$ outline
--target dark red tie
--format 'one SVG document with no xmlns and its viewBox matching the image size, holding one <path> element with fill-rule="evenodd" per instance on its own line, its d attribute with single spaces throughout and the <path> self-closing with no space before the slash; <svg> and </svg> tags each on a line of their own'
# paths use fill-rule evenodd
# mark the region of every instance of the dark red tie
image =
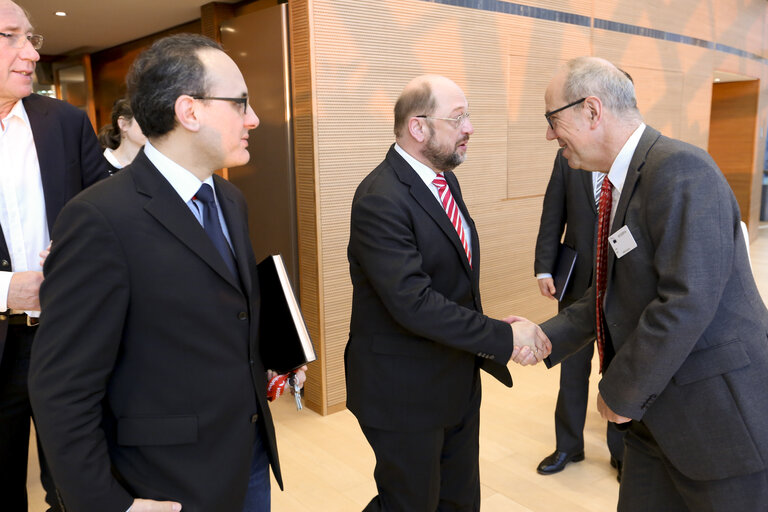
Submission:
<svg viewBox="0 0 768 512">
<path fill-rule="evenodd" d="M 459 209 L 452 195 L 445 179 L 443 175 L 438 175 L 432 182 L 437 188 L 439 198 L 442 205 L 453 225 L 459 237 L 471 267 L 472 263 L 471 253 L 459 213 Z"/>
<path fill-rule="evenodd" d="M 601 189 L 599 203 L 596 275 L 596 336 L 600 365 L 600 374 L 604 369 L 604 351 L 605 347 L 604 314 L 603 306 L 607 280 L 608 235 L 610 227 L 610 220 L 612 204 L 612 186 L 606 174 Z"/>
</svg>

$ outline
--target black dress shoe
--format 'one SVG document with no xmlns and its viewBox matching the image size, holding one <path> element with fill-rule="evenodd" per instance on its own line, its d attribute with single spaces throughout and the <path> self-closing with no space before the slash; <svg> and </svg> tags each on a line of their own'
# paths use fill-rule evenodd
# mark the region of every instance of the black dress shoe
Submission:
<svg viewBox="0 0 768 512">
<path fill-rule="evenodd" d="M 578 462 L 584 460 L 584 453 L 583 451 L 572 454 L 556 450 L 555 452 L 543 459 L 537 468 L 537 473 L 544 475 L 553 474 L 562 471 L 569 462 Z"/>
<path fill-rule="evenodd" d="M 622 466 L 623 464 L 621 460 L 617 460 L 616 458 L 612 457 L 611 456 L 610 463 L 612 467 L 617 469 L 617 480 L 620 484 L 621 481 L 622 473 Z"/>
</svg>

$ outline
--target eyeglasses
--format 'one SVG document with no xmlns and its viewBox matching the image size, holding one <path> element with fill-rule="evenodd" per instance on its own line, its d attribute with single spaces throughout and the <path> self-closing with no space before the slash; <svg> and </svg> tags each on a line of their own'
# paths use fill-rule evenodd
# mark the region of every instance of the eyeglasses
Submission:
<svg viewBox="0 0 768 512">
<path fill-rule="evenodd" d="M 584 102 L 587 98 L 585 97 L 571 103 L 560 108 L 551 111 L 544 114 L 547 121 L 550 127 L 550 128 L 554 130 L 554 126 L 552 121 L 551 116 L 564 110 Z"/>
<path fill-rule="evenodd" d="M 33 49 L 38 50 L 42 47 L 44 39 L 42 35 L 34 34 L 29 35 L 23 34 L 13 34 L 0 32 L 0 36 L 6 38 L 12 48 L 18 49 L 23 48 L 25 42 L 29 41 L 33 48 Z"/>
<path fill-rule="evenodd" d="M 428 119 L 433 119 L 449 121 L 453 123 L 454 127 L 459 128 L 465 121 L 469 120 L 470 116 L 470 112 L 465 112 L 453 118 L 431 116 L 425 115 L 417 115 L 413 117 Z"/>
<path fill-rule="evenodd" d="M 242 104 L 243 110 L 243 114 L 245 115 L 247 111 L 248 105 L 248 96 L 240 97 L 213 97 L 193 96 L 193 99 L 202 100 L 214 100 L 227 101 L 232 102 L 238 104 Z"/>
</svg>

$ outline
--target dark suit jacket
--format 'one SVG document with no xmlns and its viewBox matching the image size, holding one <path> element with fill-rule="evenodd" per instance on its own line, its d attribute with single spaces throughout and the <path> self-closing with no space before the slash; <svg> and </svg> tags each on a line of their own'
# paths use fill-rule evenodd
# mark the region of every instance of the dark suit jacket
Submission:
<svg viewBox="0 0 768 512">
<path fill-rule="evenodd" d="M 51 230 L 61 209 L 67 201 L 83 189 L 101 179 L 108 177 L 104 160 L 95 134 L 87 116 L 82 111 L 67 103 L 32 93 L 22 101 L 30 122 L 39 163 L 45 201 L 45 205 L 48 225 Z M 8 248 L 0 225 L 0 271 L 13 271 Z M 7 329 L 7 318 L 0 314 L 0 360 L 2 357 Z"/>
<path fill-rule="evenodd" d="M 569 304 L 580 298 L 590 286 L 595 257 L 594 246 L 597 212 L 595 203 L 591 172 L 583 172 L 571 169 L 559 150 L 554 162 L 553 169 L 544 198 L 540 224 L 535 251 L 534 273 L 554 273 L 559 245 L 565 229 L 564 243 L 575 250 L 578 254 L 570 283 L 564 294 L 561 304 Z"/>
<path fill-rule="evenodd" d="M 353 290 L 350 336 L 345 355 L 348 407 L 364 425 L 385 429 L 423 429 L 456 424 L 468 409 L 471 395 L 478 380 L 477 367 L 481 366 L 508 386 L 513 384 L 506 365 L 513 348 L 513 336 L 509 324 L 483 316 L 479 290 L 480 251 L 477 230 L 464 204 L 456 177 L 451 171 L 444 174 L 454 198 L 471 228 L 473 269 L 469 265 L 456 231 L 441 206 L 412 167 L 391 147 L 384 161 L 361 182 L 353 199 L 348 254 Z"/>
<path fill-rule="evenodd" d="M 186 512 L 240 512 L 248 481 L 256 422 L 262 431 L 275 475 L 282 487 L 272 421 L 266 399 L 266 378 L 258 347 L 259 296 L 254 257 L 248 236 L 245 198 L 233 185 L 214 175 L 215 186 L 234 248 L 242 284 L 236 281 L 191 211 L 141 151 L 132 165 L 79 195 L 64 208 L 54 228 L 54 245 L 45 266 L 46 278 L 41 289 L 42 316 L 31 359 L 30 395 L 41 441 L 65 505 L 75 511 L 125 511 L 134 497 L 180 501 Z"/>
<path fill-rule="evenodd" d="M 638 246 L 620 259 L 609 249 L 605 314 L 608 331 L 616 352 L 598 387 L 607 404 L 620 415 L 643 421 L 673 465 L 687 477 L 698 480 L 720 479 L 765 470 L 768 459 L 768 394 L 762 391 L 768 388 L 768 311 L 757 290 L 748 261 L 747 250 L 741 230 L 739 207 L 725 178 L 707 153 L 697 147 L 664 136 L 647 126 L 633 155 L 610 232 L 627 225 Z M 555 363 L 594 338 L 594 287 L 580 300 L 541 326 L 554 344 L 550 362 Z"/>
</svg>

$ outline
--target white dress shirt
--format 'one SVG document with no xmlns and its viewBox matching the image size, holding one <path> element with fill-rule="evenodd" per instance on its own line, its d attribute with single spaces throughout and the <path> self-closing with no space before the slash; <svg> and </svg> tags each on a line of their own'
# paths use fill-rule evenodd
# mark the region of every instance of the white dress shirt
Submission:
<svg viewBox="0 0 768 512">
<path fill-rule="evenodd" d="M 187 205 L 202 227 L 203 225 L 202 202 L 193 198 L 204 182 L 211 186 L 217 206 L 219 218 L 223 233 L 232 249 L 232 244 L 222 210 L 215 192 L 214 182 L 211 175 L 202 182 L 193 174 L 157 150 L 148 140 L 144 147 L 145 155 L 171 185 Z"/>
<path fill-rule="evenodd" d="M 0 313 L 9 308 L 7 303 L 11 277 L 14 272 L 35 271 L 42 271 L 39 253 L 47 248 L 50 242 L 47 221 L 45 201 L 39 163 L 30 123 L 22 102 L 20 99 L 0 123 L 0 223 L 10 257 L 13 272 L 5 272 L 0 272 Z M 39 316 L 39 312 L 25 311 L 29 316 Z"/>
<path fill-rule="evenodd" d="M 443 206 L 440 200 L 437 188 L 432 182 L 437 177 L 437 173 L 430 168 L 413 157 L 409 154 L 397 144 L 394 144 L 395 150 L 400 154 L 419 176 L 433 195 L 442 209 Z M 472 243 L 471 230 L 460 208 L 457 208 L 465 234 L 465 238 L 471 255 L 472 253 Z"/>
<path fill-rule="evenodd" d="M 123 166 L 114 154 L 112 149 L 106 148 L 103 153 L 103 155 L 108 162 L 117 169 L 121 169 Z"/>
</svg>

